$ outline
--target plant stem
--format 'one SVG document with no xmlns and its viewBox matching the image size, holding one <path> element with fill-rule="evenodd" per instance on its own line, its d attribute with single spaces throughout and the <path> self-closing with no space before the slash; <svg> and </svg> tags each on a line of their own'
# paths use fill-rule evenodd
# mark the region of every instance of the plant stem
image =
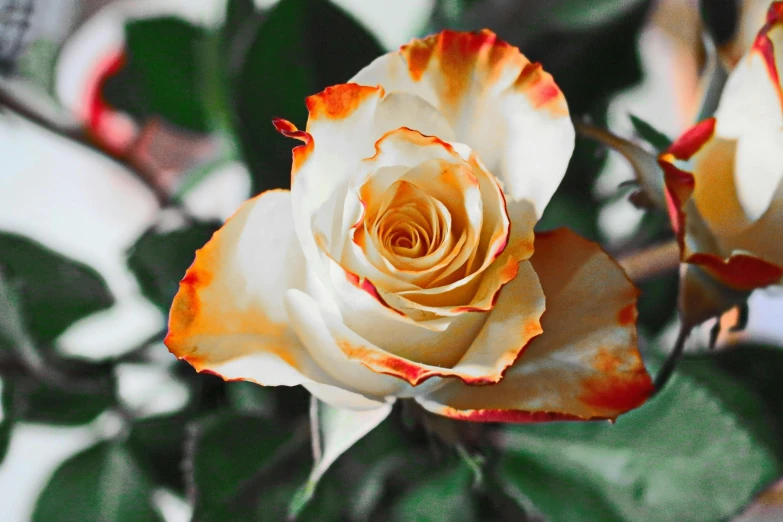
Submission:
<svg viewBox="0 0 783 522">
<path fill-rule="evenodd" d="M 111 159 L 124 167 L 147 187 L 153 193 L 161 207 L 171 207 L 176 205 L 167 192 L 160 186 L 154 182 L 155 173 L 127 154 L 108 150 L 100 146 L 89 134 L 84 128 L 78 125 L 69 125 L 53 121 L 34 108 L 11 93 L 4 87 L 0 85 L 0 107 L 4 108 L 27 120 L 76 144 L 87 148 L 103 156 Z"/>
<path fill-rule="evenodd" d="M 682 324 L 673 348 L 663 365 L 656 376 L 654 382 L 655 394 L 659 393 L 667 383 L 671 377 L 684 352 L 685 343 L 691 331 L 691 327 Z"/>
<path fill-rule="evenodd" d="M 641 282 L 664 274 L 675 270 L 679 265 L 679 248 L 675 239 L 654 245 L 618 258 L 618 262 L 625 271 L 630 279 L 635 282 Z"/>
</svg>

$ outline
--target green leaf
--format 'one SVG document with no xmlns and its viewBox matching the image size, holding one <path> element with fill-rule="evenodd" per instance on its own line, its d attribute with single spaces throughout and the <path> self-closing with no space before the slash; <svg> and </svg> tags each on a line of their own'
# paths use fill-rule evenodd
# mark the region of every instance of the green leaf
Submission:
<svg viewBox="0 0 783 522">
<path fill-rule="evenodd" d="M 553 25 L 562 29 L 575 30 L 582 30 L 607 24 L 631 12 L 646 1 L 644 0 L 560 0 L 552 3 L 550 14 Z"/>
<path fill-rule="evenodd" d="M 716 46 L 722 46 L 727 44 L 737 36 L 741 16 L 740 7 L 742 5 L 743 9 L 752 9 L 741 4 L 737 1 L 719 2 L 700 0 L 699 4 L 701 16 L 705 27 L 712 37 Z"/>
<path fill-rule="evenodd" d="M 74 322 L 111 306 L 115 302 L 103 278 L 93 269 L 76 261 L 66 258 L 28 238 L 5 232 L 0 232 L 0 267 L 11 284 L 19 294 L 21 311 L 28 329 L 38 343 L 49 344 Z"/>
<path fill-rule="evenodd" d="M 426 478 L 403 495 L 393 508 L 390 518 L 392 522 L 469 522 L 481 520 L 477 515 L 470 486 L 473 478 L 469 469 L 460 466 L 440 472 Z"/>
<path fill-rule="evenodd" d="M 14 382 L 10 379 L 5 377 L 0 380 L 0 462 L 1 464 L 6 455 L 14 422 L 16 419 L 16 397 L 14 393 Z"/>
<path fill-rule="evenodd" d="M 91 422 L 107 409 L 115 404 L 114 394 L 110 392 L 81 392 L 65 390 L 44 383 L 39 381 L 25 380 L 24 385 L 20 385 L 20 392 L 24 398 L 24 406 L 22 410 L 22 418 L 27 422 L 62 425 L 68 426 L 85 424 Z"/>
<path fill-rule="evenodd" d="M 182 465 L 186 435 L 187 417 L 180 414 L 137 419 L 133 422 L 127 442 L 129 449 L 150 478 L 159 485 L 168 487 L 180 493 L 185 493 L 184 471 Z"/>
<path fill-rule="evenodd" d="M 197 522 L 255 520 L 256 506 L 260 509 L 278 490 L 268 487 L 274 478 L 271 473 L 275 467 L 306 441 L 301 435 L 292 437 L 291 430 L 270 420 L 246 415 L 232 414 L 217 414 L 191 425 L 187 461 L 192 489 L 195 500 L 193 520 Z M 270 520 L 283 520 L 285 507 L 296 486 L 291 484 L 282 502 L 273 502 L 277 507 L 269 511 Z M 286 479 L 292 475 L 290 468 L 280 471 Z"/>
<path fill-rule="evenodd" d="M 383 53 L 381 46 L 366 30 L 347 14 L 330 2 L 323 0 L 283 0 L 271 9 L 259 25 L 233 83 L 237 130 L 242 151 L 252 174 L 254 192 L 290 186 L 291 150 L 294 144 L 277 133 L 271 123 L 273 117 L 282 117 L 304 127 L 307 114 L 304 102 L 305 97 L 318 92 L 330 85 L 346 82 L 363 67 Z"/>
<path fill-rule="evenodd" d="M 32 518 L 33 522 L 74 522 L 97 521 L 128 522 L 155 522 L 163 520 L 151 503 L 151 490 L 150 485 L 124 446 L 116 442 L 102 442 L 70 458 L 57 469 L 39 497 Z"/>
<path fill-rule="evenodd" d="M 163 232 L 151 229 L 144 233 L 131 248 L 127 255 L 128 266 L 139 282 L 143 294 L 164 311 L 168 310 L 177 291 L 179 282 L 194 259 L 195 251 L 203 246 L 220 226 L 219 222 L 194 222 L 183 228 L 171 231 Z"/>
<path fill-rule="evenodd" d="M 541 219 L 536 225 L 536 231 L 544 231 L 566 226 L 583 236 L 598 241 L 600 233 L 597 222 L 597 205 L 587 197 L 578 198 L 569 194 L 561 193 L 555 195 L 549 202 Z"/>
<path fill-rule="evenodd" d="M 654 128 L 651 124 L 632 114 L 629 117 L 635 129 L 639 136 L 650 144 L 659 152 L 661 152 L 669 148 L 672 143 L 671 139 L 663 133 Z"/>
<path fill-rule="evenodd" d="M 210 128 L 209 114 L 203 99 L 200 53 L 202 44 L 207 36 L 206 30 L 174 17 L 135 19 L 125 26 L 127 61 L 124 73 L 127 79 L 123 87 L 131 93 L 140 105 L 137 109 L 123 107 L 122 100 L 111 100 L 119 109 L 130 109 L 131 114 L 141 112 L 146 116 L 159 116 L 172 124 L 184 129 L 199 132 L 207 132 Z"/>
<path fill-rule="evenodd" d="M 695 378 L 689 364 L 685 364 L 664 391 L 641 408 L 623 416 L 613 425 L 606 423 L 565 423 L 531 426 L 506 427 L 505 432 L 507 450 L 502 462 L 501 475 L 514 496 L 527 496 L 552 522 L 576 520 L 631 521 L 711 521 L 724 519 L 735 513 L 758 491 L 782 471 L 768 444 L 769 434 L 762 435 L 755 419 L 760 419 L 761 409 L 753 394 L 729 379 L 706 375 Z M 703 379 L 711 379 L 721 385 L 705 386 Z"/>
<path fill-rule="evenodd" d="M 229 403 L 236 411 L 263 416 L 272 416 L 275 411 L 276 402 L 273 390 L 249 381 L 234 381 L 226 383 L 226 396 Z"/>
<path fill-rule="evenodd" d="M 685 363 L 696 377 L 709 385 L 725 386 L 726 379 L 740 383 L 757 396 L 764 409 L 761 413 L 753 409 L 745 411 L 744 417 L 747 423 L 755 423 L 756 431 L 771 432 L 773 437 L 772 442 L 779 460 L 783 461 L 783 403 L 780 399 L 783 395 L 783 351 L 780 347 L 755 344 L 740 344 L 723 350 L 706 352 L 687 356 Z M 723 381 L 718 381 L 713 377 L 717 374 L 727 376 Z"/>
</svg>

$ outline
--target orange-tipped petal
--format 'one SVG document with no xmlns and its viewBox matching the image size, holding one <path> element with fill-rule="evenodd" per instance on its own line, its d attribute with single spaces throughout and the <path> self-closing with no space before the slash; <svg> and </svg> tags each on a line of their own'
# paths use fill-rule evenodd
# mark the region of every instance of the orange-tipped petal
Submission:
<svg viewBox="0 0 783 522">
<path fill-rule="evenodd" d="M 644 403 L 654 388 L 636 347 L 636 290 L 619 267 L 597 246 L 564 229 L 537 236 L 532 263 L 538 275 L 546 297 L 546 311 L 542 318 L 543 334 L 532 340 L 498 384 L 474 387 L 452 380 L 425 397 L 417 399 L 426 408 L 436 413 L 462 420 L 508 422 L 533 422 L 557 420 L 611 419 Z"/>
<path fill-rule="evenodd" d="M 678 139 L 658 160 L 665 173 L 667 203 L 671 221 L 679 242 L 683 262 L 697 265 L 725 285 L 737 291 L 745 291 L 778 283 L 783 277 L 783 248 L 777 239 L 783 231 L 783 187 L 778 179 L 783 171 L 783 156 L 773 147 L 767 152 L 758 150 L 759 139 L 756 130 L 745 134 L 738 141 L 717 135 L 716 119 L 708 119 L 695 126 Z M 738 184 L 759 185 L 755 178 L 772 178 L 777 185 L 770 194 L 759 193 L 756 186 L 745 189 L 746 199 L 751 192 L 767 207 L 755 222 L 745 209 L 750 205 L 741 201 Z M 745 155 L 754 150 L 763 155 L 763 161 L 738 157 L 738 143 Z M 780 130 L 770 129 L 762 135 L 779 136 Z M 689 161 L 689 171 L 678 165 L 682 161 Z M 752 140 L 754 147 L 746 146 Z"/>
<path fill-rule="evenodd" d="M 499 39 L 489 30 L 471 33 L 446 30 L 436 35 L 410 42 L 399 50 L 380 57 L 356 75 L 351 81 L 365 85 L 381 85 L 387 90 L 413 93 L 427 101 L 444 115 L 456 134 L 456 140 L 476 150 L 489 169 L 502 180 L 507 195 L 512 199 L 527 199 L 533 203 L 539 216 L 562 179 L 574 146 L 574 132 L 564 97 L 550 75 L 522 55 L 518 49 Z"/>
<path fill-rule="evenodd" d="M 247 380 L 264 385 L 283 385 L 314 384 L 327 391 L 340 383 L 323 372 L 287 325 L 288 315 L 283 304 L 285 292 L 304 283 L 305 271 L 302 256 L 293 231 L 289 191 L 276 190 L 266 192 L 246 202 L 196 255 L 195 260 L 185 275 L 172 305 L 165 343 L 173 354 L 189 363 L 198 371 L 218 375 L 227 380 Z M 348 400 L 352 394 L 347 391 L 338 398 L 330 401 L 331 394 L 323 399 L 333 404 L 341 397 L 344 401 L 335 405 L 349 407 L 355 403 Z"/>
</svg>

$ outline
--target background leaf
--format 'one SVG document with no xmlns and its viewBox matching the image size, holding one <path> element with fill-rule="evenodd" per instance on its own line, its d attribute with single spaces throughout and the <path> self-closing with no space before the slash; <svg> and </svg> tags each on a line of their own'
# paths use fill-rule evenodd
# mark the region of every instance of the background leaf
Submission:
<svg viewBox="0 0 783 522">
<path fill-rule="evenodd" d="M 303 436 L 292 440 L 290 430 L 272 421 L 252 416 L 236 414 L 218 414 L 192 424 L 188 448 L 187 462 L 191 484 L 191 494 L 195 501 L 193 520 L 197 522 L 235 520 L 254 520 L 257 505 L 274 492 L 264 485 L 273 481 L 264 473 L 304 443 Z M 277 505 L 277 517 L 268 520 L 282 520 L 289 497 L 283 499 L 282 505 Z M 284 472 L 287 479 L 291 475 L 290 469 Z M 275 511 L 270 509 L 268 515 L 273 518 Z M 290 496 L 296 486 L 292 484 Z"/>
<path fill-rule="evenodd" d="M 151 478 L 158 484 L 169 488 L 181 494 L 185 494 L 185 471 L 182 466 L 186 438 L 187 416 L 180 414 L 158 416 L 135 420 L 131 427 L 127 442 L 128 449 Z"/>
<path fill-rule="evenodd" d="M 303 127 L 306 121 L 305 97 L 318 92 L 330 85 L 346 82 L 363 67 L 384 52 L 376 39 L 349 15 L 327 0 L 282 0 L 264 15 L 245 53 L 245 59 L 233 80 L 237 131 L 243 154 L 251 170 L 254 193 L 273 188 L 287 188 L 290 184 L 291 154 L 292 142 L 279 135 L 271 124 L 272 118 L 281 117 Z"/>
<path fill-rule="evenodd" d="M 667 136 L 642 119 L 632 114 L 629 116 L 630 120 L 639 136 L 650 144 L 659 152 L 666 150 L 672 143 L 672 140 Z"/>
<path fill-rule="evenodd" d="M 723 376 L 708 372 L 696 379 L 691 372 L 692 364 L 685 364 L 664 391 L 641 408 L 620 417 L 615 425 L 604 423 L 565 423 L 505 428 L 509 450 L 503 457 L 502 474 L 511 490 L 526 496 L 552 521 L 571 521 L 577 513 L 581 519 L 609 521 L 711 521 L 723 519 L 735 513 L 757 492 L 781 472 L 770 444 L 769 427 L 759 426 L 758 419 L 763 419 L 761 407 L 753 393 Z M 720 386 L 708 386 L 703 383 L 711 375 L 720 382 Z"/>
<path fill-rule="evenodd" d="M 49 344 L 74 322 L 111 306 L 115 301 L 103 279 L 94 269 L 65 257 L 28 238 L 5 232 L 0 232 L 0 267 L 4 268 L 5 277 L 20 295 L 21 310 L 30 331 L 36 341 L 41 344 Z"/>
<path fill-rule="evenodd" d="M 0 378 L 0 463 L 2 463 L 7 451 L 10 440 L 13 425 L 16 419 L 16 409 L 13 381 L 7 378 Z"/>
<path fill-rule="evenodd" d="M 163 310 L 167 312 L 178 289 L 179 282 L 194 259 L 196 250 L 202 247 L 219 227 L 221 223 L 195 221 L 185 227 L 171 231 L 161 232 L 153 228 L 144 233 L 127 253 L 127 265 L 136 277 L 144 295 Z"/>
<path fill-rule="evenodd" d="M 466 467 L 462 466 L 442 471 L 423 480 L 403 496 L 394 507 L 390 519 L 395 522 L 419 521 L 424 522 L 468 522 L 481 520 L 475 510 L 475 504 L 470 487 L 472 480 L 472 474 Z"/>
<path fill-rule="evenodd" d="M 174 17 L 161 17 L 132 20 L 125 27 L 127 61 L 119 72 L 108 79 L 105 88 L 105 95 L 110 105 L 142 119 L 157 116 L 180 128 L 196 132 L 207 132 L 210 128 L 209 112 L 205 106 L 199 55 L 204 41 L 207 37 L 206 30 Z"/>
<path fill-rule="evenodd" d="M 162 522 L 162 518 L 152 506 L 150 485 L 125 447 L 120 443 L 109 441 L 100 443 L 70 458 L 57 469 L 38 499 L 32 518 L 33 522 L 76 522 L 95 521 L 128 522 Z"/>
</svg>

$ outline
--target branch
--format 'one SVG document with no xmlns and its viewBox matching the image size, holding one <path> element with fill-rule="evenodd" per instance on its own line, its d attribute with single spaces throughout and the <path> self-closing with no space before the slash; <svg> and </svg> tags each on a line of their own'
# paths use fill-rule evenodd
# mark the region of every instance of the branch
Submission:
<svg viewBox="0 0 783 522">
<path fill-rule="evenodd" d="M 618 258 L 618 262 L 625 271 L 630 279 L 635 282 L 641 282 L 659 276 L 677 269 L 680 263 L 679 254 L 679 247 L 675 239 L 667 242 L 654 245 L 633 253 Z"/>
<path fill-rule="evenodd" d="M 668 382 L 672 375 L 683 354 L 686 341 L 692 329 L 683 323 L 680 327 L 679 333 L 672 350 L 656 376 L 654 382 L 654 394 L 658 394 Z"/>
<path fill-rule="evenodd" d="M 69 125 L 53 121 L 9 91 L 5 86 L 0 86 L 0 107 L 5 108 L 25 119 L 76 144 L 87 148 L 103 156 L 111 159 L 124 167 L 145 185 L 155 196 L 161 207 L 172 207 L 177 205 L 166 191 L 154 182 L 155 172 L 146 167 L 129 155 L 124 153 L 114 152 L 101 147 L 85 129 L 78 125 Z"/>
</svg>

